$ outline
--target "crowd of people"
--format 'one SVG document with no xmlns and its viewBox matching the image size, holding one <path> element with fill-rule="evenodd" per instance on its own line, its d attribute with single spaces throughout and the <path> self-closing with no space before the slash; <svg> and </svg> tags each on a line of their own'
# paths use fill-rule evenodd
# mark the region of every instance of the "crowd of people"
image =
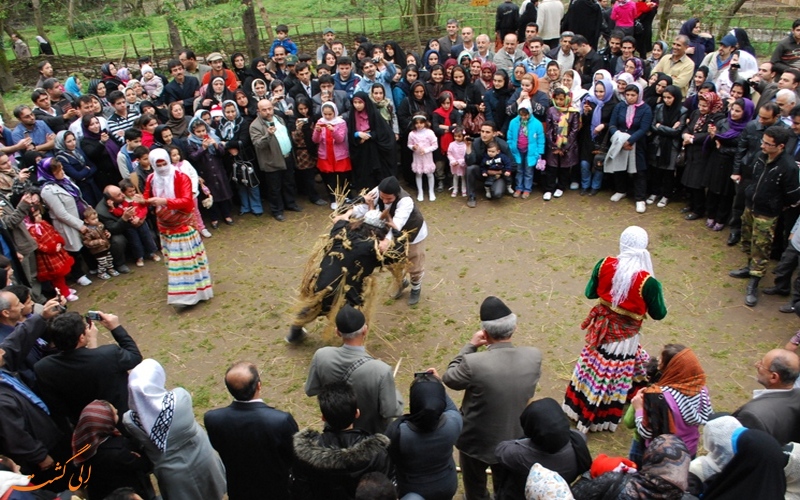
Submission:
<svg viewBox="0 0 800 500">
<path fill-rule="evenodd" d="M 317 50 L 303 53 L 280 24 L 266 58 L 209 53 L 201 64 L 191 49 L 166 62 L 166 75 L 146 56 L 137 69 L 103 63 L 98 80 L 55 79 L 52 63 L 42 59 L 31 105 L 16 106 L 14 129 L 0 124 L 0 284 L 0 439 L 0 479 L 22 489 L 0 493 L 10 499 L 51 498 L 80 480 L 90 498 L 156 498 L 149 475 L 154 473 L 161 498 L 263 498 L 265 483 L 275 498 L 451 499 L 459 489 L 452 446 L 456 446 L 466 499 L 489 499 L 486 470 L 491 467 L 495 498 L 742 498 L 800 498 L 800 392 L 794 388 L 800 372 L 800 333 L 755 365 L 763 391 L 733 413 L 714 412 L 701 362 L 688 345 L 668 344 L 652 359 L 639 342 L 643 321 L 667 316 L 661 285 L 654 277 L 646 231 L 633 225 L 622 233 L 619 254 L 599 260 L 586 287 L 586 298 L 598 300 L 581 326 L 588 334 L 562 402 L 533 398 L 541 374 L 542 352 L 511 344 L 517 318 L 501 299 L 488 296 L 480 307 L 481 327 L 440 376 L 435 367 L 416 374 L 410 390 L 408 414 L 389 365 L 365 352 L 371 272 L 398 259 L 396 299 L 410 286 L 409 305 L 420 301 L 428 229 L 419 207 L 446 191 L 475 208 L 479 196 L 488 200 L 595 196 L 608 186 L 612 203 L 632 197 L 637 214 L 687 200 L 681 214 L 687 221 L 704 220 L 709 231 L 729 230 L 728 246 L 741 242 L 748 261 L 729 275 L 748 280 L 744 304 L 754 307 L 770 257 L 781 257 L 768 293 L 792 297 L 780 312 L 800 314 L 800 283 L 791 281 L 800 257 L 800 105 L 800 19 L 761 65 L 744 29 L 713 36 L 689 19 L 670 42 L 651 39 L 658 2 L 574 0 L 566 12 L 560 0 L 500 3 L 493 37 L 448 19 L 444 36 L 429 40 L 421 54 L 359 35 L 349 47 L 328 27 Z M 299 429 L 292 415 L 264 404 L 257 367 L 245 362 L 230 366 L 224 381 L 235 402 L 205 415 L 205 430 L 195 421 L 189 392 L 168 388 L 164 367 L 146 358 L 113 314 L 65 312 L 63 305 L 80 299 L 75 288 L 131 272 L 127 262 L 168 261 L 168 303 L 183 308 L 214 297 L 202 238 L 248 214 L 287 221 L 286 212 L 301 212 L 300 198 L 333 209 L 333 226 L 304 276 L 299 309 L 286 340 L 299 345 L 307 335 L 303 326 L 324 313 L 344 345 L 319 349 L 309 368 L 305 394 L 318 397 L 324 430 Z M 615 430 L 621 421 L 636 432 L 628 457 L 590 456 L 586 433 Z M 97 346 L 97 322 L 108 328 L 117 344 Z M 465 391 L 460 411 L 444 390 Z M 29 58 L 20 39 L 14 39 L 17 55 Z M 697 456 L 701 438 L 707 455 Z"/>
</svg>

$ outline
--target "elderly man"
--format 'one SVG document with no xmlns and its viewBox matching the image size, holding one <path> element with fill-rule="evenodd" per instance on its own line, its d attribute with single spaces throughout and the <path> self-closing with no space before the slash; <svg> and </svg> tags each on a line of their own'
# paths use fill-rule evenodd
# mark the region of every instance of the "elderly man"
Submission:
<svg viewBox="0 0 800 500">
<path fill-rule="evenodd" d="M 258 104 L 258 117 L 250 124 L 250 135 L 255 149 L 259 167 L 264 174 L 267 185 L 267 197 L 273 217 L 280 222 L 285 222 L 284 209 L 301 213 L 302 208 L 297 205 L 294 178 L 294 162 L 292 154 L 292 145 L 287 127 L 283 120 L 274 114 L 274 104 L 268 100 L 261 100 Z"/>
<path fill-rule="evenodd" d="M 522 62 L 526 60 L 526 56 L 524 52 L 518 48 L 517 37 L 515 33 L 508 33 L 503 40 L 503 48 L 494 55 L 493 61 L 498 70 L 501 69 L 505 70 L 509 75 L 513 74 L 513 68 L 518 62 Z"/>
<path fill-rule="evenodd" d="M 791 126 L 792 122 L 790 117 L 790 113 L 797 103 L 797 98 L 796 93 L 788 89 L 780 89 L 776 95 L 775 102 L 778 106 L 780 110 L 780 121 L 787 126 Z"/>
<path fill-rule="evenodd" d="M 753 399 L 739 408 L 733 414 L 746 428 L 762 430 L 772 435 L 782 444 L 800 441 L 800 389 L 795 389 L 794 384 L 800 372 L 800 361 L 796 353 L 783 349 L 774 349 L 765 354 L 755 365 L 757 382 L 765 388 L 753 391 Z"/>
<path fill-rule="evenodd" d="M 672 46 L 672 54 L 668 57 L 662 57 L 653 69 L 652 73 L 663 72 L 673 78 L 673 84 L 679 87 L 685 96 L 688 92 L 689 85 L 694 72 L 694 62 L 686 55 L 686 51 L 689 45 L 689 39 L 684 35 L 678 35 L 674 40 Z"/>
<path fill-rule="evenodd" d="M 469 342 L 450 363 L 442 378 L 443 383 L 451 390 L 465 390 L 461 411 L 463 416 L 463 430 L 457 442 L 466 498 L 470 500 L 487 500 L 491 498 L 487 488 L 486 468 L 498 464 L 494 449 L 502 441 L 518 438 L 524 434 L 518 418 L 534 394 L 540 377 L 542 356 L 538 349 L 531 347 L 516 347 L 510 342 L 517 325 L 517 317 L 498 297 L 488 296 L 480 306 L 481 330 L 477 331 Z M 488 346 L 484 352 L 477 352 L 481 346 Z"/>
<path fill-rule="evenodd" d="M 225 373 L 225 385 L 235 400 L 227 407 L 208 411 L 204 416 L 204 422 L 210 442 L 220 455 L 226 470 L 228 496 L 229 500 L 245 500 L 263 497 L 265 484 L 269 484 L 270 492 L 273 498 L 288 498 L 290 468 L 292 461 L 292 437 L 298 430 L 298 426 L 291 414 L 268 406 L 262 399 L 262 383 L 256 366 L 247 362 L 240 362 L 231 366 Z"/>
<path fill-rule="evenodd" d="M 572 41 L 575 36 L 573 32 L 569 31 L 565 31 L 561 33 L 559 41 L 559 46 L 552 49 L 547 53 L 547 57 L 558 62 L 563 74 L 563 72 L 573 68 L 575 61 L 575 55 L 572 49 Z"/>
<path fill-rule="evenodd" d="M 392 369 L 389 365 L 369 355 L 364 347 L 367 333 L 369 328 L 362 312 L 346 303 L 336 315 L 336 334 L 342 339 L 343 345 L 339 347 L 324 347 L 316 351 L 312 359 L 305 387 L 306 396 L 317 396 L 327 384 L 342 381 L 348 382 L 355 391 L 360 412 L 355 421 L 354 427 L 372 434 L 383 433 L 392 419 L 402 414 L 404 405 L 401 395 L 396 389 Z"/>
<path fill-rule="evenodd" d="M 491 41 L 488 35 L 484 34 L 480 34 L 476 39 L 477 50 L 474 55 L 475 58 L 479 59 L 483 62 L 492 62 L 494 57 L 494 53 L 491 47 Z"/>
</svg>

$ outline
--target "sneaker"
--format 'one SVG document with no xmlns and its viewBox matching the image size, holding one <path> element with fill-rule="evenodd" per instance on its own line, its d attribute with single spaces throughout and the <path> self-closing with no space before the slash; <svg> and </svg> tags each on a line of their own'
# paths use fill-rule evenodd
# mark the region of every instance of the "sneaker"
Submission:
<svg viewBox="0 0 800 500">
<path fill-rule="evenodd" d="M 77 294 L 77 290 L 75 289 L 70 288 L 68 289 L 70 294 Z"/>
<path fill-rule="evenodd" d="M 107 273 L 112 277 L 116 277 L 120 275 L 120 273 L 116 270 L 112 268 L 107 271 Z"/>
<path fill-rule="evenodd" d="M 645 213 L 646 209 L 646 202 L 644 201 L 637 201 L 636 204 L 636 212 L 639 213 Z"/>
<path fill-rule="evenodd" d="M 724 224 L 722 223 L 716 223 L 711 229 L 716 232 L 722 231 L 724 227 Z"/>
<path fill-rule="evenodd" d="M 466 190 L 464 190 L 461 195 L 462 197 L 466 197 L 467 195 L 467 194 Z"/>
<path fill-rule="evenodd" d="M 476 204 L 476 199 L 473 195 L 468 198 L 467 205 L 470 208 L 475 208 L 477 203 Z"/>
<path fill-rule="evenodd" d="M 668 198 L 664 197 L 663 197 L 658 201 L 657 206 L 659 208 L 663 208 L 667 206 L 669 201 Z"/>
<path fill-rule="evenodd" d="M 617 202 L 623 199 L 628 195 L 625 193 L 616 192 L 611 196 L 610 201 L 615 202 Z"/>
<path fill-rule="evenodd" d="M 528 192 L 523 192 L 522 196 L 520 197 L 523 199 L 528 199 L 530 195 L 530 193 Z"/>
<path fill-rule="evenodd" d="M 205 228 L 200 231 L 201 236 L 205 238 L 210 238 L 212 237 L 212 233 L 206 229 Z"/>
<path fill-rule="evenodd" d="M 558 189 L 553 193 L 553 197 L 558 198 L 560 198 L 564 194 L 562 190 Z"/>
<path fill-rule="evenodd" d="M 455 190 L 452 190 L 451 197 L 455 198 L 456 196 L 457 198 L 457 190 L 453 189 Z"/>
<path fill-rule="evenodd" d="M 508 194 L 513 194 L 514 192 L 514 191 L 513 187 L 509 184 L 508 186 L 507 184 L 507 190 Z"/>
<path fill-rule="evenodd" d="M 492 197 L 491 190 L 489 187 L 485 187 L 485 195 L 487 199 L 491 199 Z"/>
<path fill-rule="evenodd" d="M 139 267 L 144 267 L 144 260 L 141 258 L 136 260 L 136 266 Z"/>
<path fill-rule="evenodd" d="M 91 284 L 92 282 L 87 276 L 83 275 L 77 280 L 77 284 L 81 286 L 87 286 Z"/>
<path fill-rule="evenodd" d="M 130 268 L 125 264 L 122 265 L 118 266 L 117 266 L 116 270 L 120 273 L 125 274 L 127 274 L 131 272 Z"/>
<path fill-rule="evenodd" d="M 570 190 L 577 190 L 580 188 L 580 184 L 577 182 L 573 182 L 571 183 L 570 184 Z"/>
<path fill-rule="evenodd" d="M 331 210 L 336 210 L 338 207 L 338 203 L 336 202 L 332 202 L 330 205 Z"/>
<path fill-rule="evenodd" d="M 419 192 L 417 197 L 417 201 L 424 201 L 424 197 L 423 193 Z"/>
<path fill-rule="evenodd" d="M 522 195 L 521 190 L 515 190 L 513 194 L 514 199 L 515 198 L 518 198 Z"/>
<path fill-rule="evenodd" d="M 439 180 L 437 183 L 436 188 L 436 192 L 443 192 L 444 190 L 444 182 L 443 180 Z"/>
<path fill-rule="evenodd" d="M 650 195 L 646 200 L 646 204 L 650 205 L 654 204 L 657 197 L 654 193 L 653 195 Z"/>
<path fill-rule="evenodd" d="M 66 297 L 66 300 L 69 302 L 74 302 L 80 299 L 79 298 L 75 293 L 72 293 Z"/>
<path fill-rule="evenodd" d="M 796 345 L 800 345 L 800 330 L 798 330 L 790 340 L 790 342 Z"/>
<path fill-rule="evenodd" d="M 715 221 L 716 220 L 708 218 L 710 219 L 707 219 L 705 225 L 709 228 L 713 228 L 714 224 L 715 226 Z"/>
<path fill-rule="evenodd" d="M 552 198 L 552 193 L 550 192 L 546 192 L 545 194 L 544 192 L 543 199 L 545 201 L 550 201 Z"/>
<path fill-rule="evenodd" d="M 98 273 L 97 276 L 98 278 L 103 280 L 107 280 L 111 279 L 111 277 L 108 273 L 104 272 L 100 273 Z"/>
<path fill-rule="evenodd" d="M 152 260 L 155 262 L 159 262 L 162 260 L 160 256 L 156 253 L 155 253 L 151 255 Z"/>
</svg>

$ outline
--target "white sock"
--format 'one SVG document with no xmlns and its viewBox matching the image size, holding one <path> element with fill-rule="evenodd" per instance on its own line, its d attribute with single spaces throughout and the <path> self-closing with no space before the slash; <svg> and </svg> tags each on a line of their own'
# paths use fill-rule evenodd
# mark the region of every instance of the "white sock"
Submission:
<svg viewBox="0 0 800 500">
<path fill-rule="evenodd" d="M 423 190 L 423 183 L 422 174 L 415 174 L 416 183 L 418 192 L 418 195 L 422 196 Z"/>
<path fill-rule="evenodd" d="M 432 174 L 427 174 L 428 181 L 429 187 L 429 196 L 431 201 L 435 200 L 435 191 L 434 174 L 430 173 Z"/>
</svg>

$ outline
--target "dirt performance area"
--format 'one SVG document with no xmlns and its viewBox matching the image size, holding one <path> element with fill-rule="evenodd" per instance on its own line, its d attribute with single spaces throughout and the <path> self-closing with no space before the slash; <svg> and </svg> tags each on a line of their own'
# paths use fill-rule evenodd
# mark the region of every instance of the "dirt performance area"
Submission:
<svg viewBox="0 0 800 500">
<path fill-rule="evenodd" d="M 678 212 L 682 205 L 674 202 L 662 210 L 650 205 L 646 214 L 636 214 L 630 198 L 613 204 L 605 191 L 594 197 L 581 197 L 572 190 L 559 199 L 543 203 L 540 195 L 524 201 L 507 197 L 489 202 L 480 197 L 477 208 L 467 209 L 464 198 L 451 199 L 447 191 L 434 202 L 418 203 L 428 223 L 426 271 L 419 306 L 407 307 L 407 292 L 397 303 L 388 297 L 392 281 L 388 271 L 379 275 L 380 288 L 366 347 L 371 354 L 393 366 L 400 362 L 396 383 L 406 400 L 413 373 L 434 366 L 441 372 L 480 326 L 479 305 L 487 295 L 499 295 L 519 317 L 513 343 L 538 347 L 543 353 L 543 371 L 535 397 L 552 397 L 560 402 L 585 336 L 579 326 L 594 302 L 584 298 L 584 289 L 595 263 L 604 256 L 618 254 L 619 234 L 629 225 L 639 225 L 648 230 L 655 274 L 662 284 L 669 313 L 663 321 L 646 320 L 642 329 L 642 345 L 655 356 L 666 343 L 681 343 L 695 349 L 707 374 L 714 411 L 732 411 L 750 398 L 757 387 L 754 364 L 767 350 L 784 345 L 800 324 L 796 315 L 777 312 L 786 298 L 762 295 L 757 308 L 743 306 L 745 281 L 728 277 L 728 272 L 745 264 L 744 253 L 725 244 L 728 233 L 707 231 L 702 220 L 687 222 Z M 242 359 L 254 362 L 260 370 L 264 401 L 293 414 L 300 427 L 322 427 L 316 400 L 305 396 L 303 389 L 311 356 L 322 346 L 323 319 L 309 325 L 310 337 L 301 347 L 288 346 L 282 338 L 287 334 L 302 269 L 317 238 L 329 229 L 330 209 L 303 203 L 303 213 L 287 212 L 287 222 L 280 223 L 269 217 L 238 216 L 234 227 L 221 226 L 206 243 L 214 284 L 215 299 L 179 314 L 166 304 L 166 268 L 150 261 L 130 274 L 107 281 L 95 280 L 69 308 L 82 312 L 93 309 L 117 313 L 145 355 L 161 362 L 167 371 L 167 387 L 182 386 L 191 392 L 199 422 L 207 409 L 227 405 L 231 399 L 224 386 L 223 375 L 229 365 Z M 632 433 L 622 427 L 615 433 L 590 434 L 591 451 L 626 455 Z M 113 341 L 107 331 L 102 331 L 100 342 Z M 772 286 L 772 274 L 768 274 L 761 286 Z M 449 391 L 458 405 L 463 393 Z"/>
</svg>

